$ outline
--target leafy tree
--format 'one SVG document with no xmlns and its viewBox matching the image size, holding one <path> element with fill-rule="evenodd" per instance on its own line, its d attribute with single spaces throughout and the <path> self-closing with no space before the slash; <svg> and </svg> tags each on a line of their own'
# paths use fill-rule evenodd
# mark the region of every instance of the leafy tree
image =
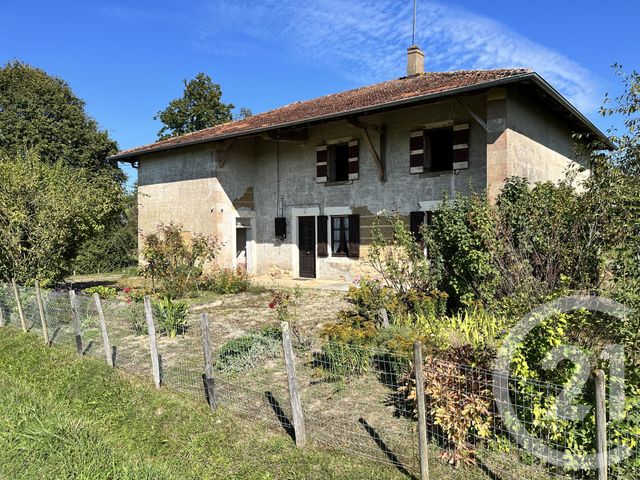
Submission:
<svg viewBox="0 0 640 480">
<path fill-rule="evenodd" d="M 97 172 L 84 168 L 72 167 L 62 162 L 52 163 L 42 160 L 33 150 L 13 157 L 5 155 L 0 157 L 0 256 L 0 279 L 5 281 L 12 277 L 23 283 L 37 280 L 46 285 L 61 279 L 69 272 L 72 261 L 83 242 L 105 227 L 119 211 L 123 201 L 121 184 L 107 172 Z"/>
<path fill-rule="evenodd" d="M 79 274 L 85 273 L 108 272 L 117 271 L 136 265 L 138 260 L 137 246 L 138 242 L 137 219 L 138 210 L 137 189 L 130 193 L 126 193 L 124 197 L 124 207 L 120 213 L 114 217 L 110 223 L 106 225 L 104 229 L 83 243 L 76 258 L 73 263 L 73 271 Z"/>
<path fill-rule="evenodd" d="M 174 137 L 231 121 L 233 118 L 232 111 L 234 104 L 226 104 L 221 101 L 222 93 L 220 85 L 214 83 L 210 77 L 203 73 L 198 73 L 194 79 L 188 81 L 184 80 L 184 89 L 182 97 L 172 100 L 166 108 L 158 113 L 153 119 L 161 121 L 164 125 L 158 133 L 158 140 Z"/>
<path fill-rule="evenodd" d="M 93 172 L 107 172 L 114 178 L 120 181 L 124 181 L 124 175 L 115 162 L 106 158 L 117 151 L 117 143 L 109 137 L 107 132 L 99 129 L 97 122 L 86 113 L 84 102 L 75 95 L 67 83 L 62 79 L 49 75 L 42 70 L 18 61 L 13 61 L 0 68 L 0 150 L 9 158 L 19 158 L 19 152 L 29 149 L 35 150 L 41 160 L 52 164 L 58 161 L 63 161 L 73 167 L 85 168 Z"/>
</svg>

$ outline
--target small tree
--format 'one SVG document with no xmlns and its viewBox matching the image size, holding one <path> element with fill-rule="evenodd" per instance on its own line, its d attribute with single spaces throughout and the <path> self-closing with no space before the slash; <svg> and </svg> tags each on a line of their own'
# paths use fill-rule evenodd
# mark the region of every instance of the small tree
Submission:
<svg viewBox="0 0 640 480">
<path fill-rule="evenodd" d="M 219 242 L 213 237 L 201 235 L 196 235 L 187 241 L 181 226 L 171 223 L 167 225 L 160 225 L 157 232 L 148 235 L 143 238 L 142 256 L 146 264 L 143 270 L 143 274 L 152 280 L 154 292 L 159 283 L 160 289 L 164 295 L 170 298 L 180 297 L 189 291 L 197 287 L 197 279 L 202 275 L 204 264 L 214 259 L 219 249 Z"/>
</svg>

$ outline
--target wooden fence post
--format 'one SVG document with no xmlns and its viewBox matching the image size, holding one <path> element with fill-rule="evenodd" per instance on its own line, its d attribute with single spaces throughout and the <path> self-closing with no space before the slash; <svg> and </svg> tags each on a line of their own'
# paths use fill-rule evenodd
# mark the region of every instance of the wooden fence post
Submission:
<svg viewBox="0 0 640 480">
<path fill-rule="evenodd" d="M 292 413 L 292 420 L 294 429 L 296 446 L 303 447 L 306 445 L 306 436 L 303 412 L 299 395 L 295 366 L 295 359 L 289 331 L 289 326 L 287 322 L 281 322 L 283 348 L 287 372 L 290 398 Z"/>
<path fill-rule="evenodd" d="M 100 297 L 98 293 L 94 293 L 94 299 L 98 313 L 100 322 L 101 332 L 102 334 L 104 351 L 107 363 L 111 367 L 113 367 L 113 355 L 109 340 L 104 313 L 102 307 Z"/>
<path fill-rule="evenodd" d="M 153 317 L 151 302 L 149 296 L 144 296 L 144 305 L 146 321 L 148 329 L 148 333 L 150 348 L 152 370 L 154 381 L 156 388 L 160 388 L 161 384 L 160 367 L 157 345 L 156 332 Z"/>
<path fill-rule="evenodd" d="M 595 385 L 596 409 L 596 436 L 597 457 L 598 480 L 607 480 L 608 476 L 608 463 L 607 440 L 607 423 L 606 400 L 606 381 L 604 372 L 601 370 L 594 371 Z"/>
<path fill-rule="evenodd" d="M 389 328 L 390 324 L 389 323 L 387 310 L 385 308 L 381 308 L 379 312 L 380 317 L 382 326 L 384 329 Z"/>
<path fill-rule="evenodd" d="M 429 480 L 428 438 L 427 433 L 426 414 L 423 369 L 423 364 L 422 349 L 420 341 L 414 341 L 414 362 L 415 368 L 416 396 L 418 415 L 418 440 L 420 463 L 420 480 Z"/>
<path fill-rule="evenodd" d="M 13 277 L 11 281 L 16 300 L 19 316 L 21 323 L 22 328 L 24 332 L 28 331 L 24 314 L 16 282 Z"/>
<path fill-rule="evenodd" d="M 70 288 L 69 293 L 71 308 L 72 320 L 74 328 L 77 351 L 79 356 L 83 356 L 82 334 L 80 321 L 78 313 L 77 302 L 75 291 Z"/>
<path fill-rule="evenodd" d="M 44 341 L 46 346 L 50 346 L 50 342 L 47 323 L 43 300 L 42 297 L 40 287 L 38 282 L 35 282 L 35 292 L 37 304 L 41 321 L 42 328 Z"/>
<path fill-rule="evenodd" d="M 0 327 L 4 327 L 5 326 L 4 311 L 4 307 L 1 303 L 0 306 Z"/>
<path fill-rule="evenodd" d="M 209 405 L 212 410 L 215 410 L 216 404 L 215 389 L 215 385 L 213 373 L 213 353 L 210 340 L 210 335 L 208 323 L 208 317 L 207 313 L 202 313 L 200 316 L 201 330 L 205 368 L 205 386 Z"/>
</svg>

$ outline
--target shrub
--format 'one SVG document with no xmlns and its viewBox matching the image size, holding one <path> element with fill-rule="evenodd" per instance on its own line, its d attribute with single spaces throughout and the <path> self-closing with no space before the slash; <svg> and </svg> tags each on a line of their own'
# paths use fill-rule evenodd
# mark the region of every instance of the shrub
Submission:
<svg viewBox="0 0 640 480">
<path fill-rule="evenodd" d="M 491 411 L 493 396 L 490 385 L 490 373 L 483 370 L 470 368 L 465 365 L 468 355 L 478 357 L 468 349 L 460 349 L 450 359 L 440 360 L 429 355 L 423 364 L 424 388 L 428 409 L 427 414 L 436 426 L 440 428 L 451 448 L 443 450 L 440 456 L 451 464 L 457 467 L 462 463 L 473 463 L 477 440 L 489 439 L 493 421 Z M 414 415 L 417 411 L 415 405 L 416 399 L 415 374 L 405 376 L 404 385 L 398 389 L 414 407 Z M 465 363 L 457 363 L 456 359 L 461 360 Z"/>
<path fill-rule="evenodd" d="M 158 286 L 164 296 L 174 298 L 181 297 L 191 290 L 197 288 L 197 282 L 202 273 L 202 269 L 205 263 L 214 259 L 219 247 L 217 240 L 212 237 L 200 235 L 195 235 L 189 240 L 185 240 L 185 233 L 180 226 L 170 224 L 158 226 L 158 232 L 143 237 L 142 257 L 146 263 L 142 271 L 144 275 L 151 278 L 154 292 Z"/>
<path fill-rule="evenodd" d="M 280 353 L 281 345 L 281 333 L 279 328 L 275 327 L 269 327 L 262 330 L 246 334 L 231 340 L 227 342 L 218 350 L 215 363 L 215 367 L 219 370 L 226 373 L 237 373 L 257 366 L 259 362 L 265 359 L 275 357 Z"/>
<path fill-rule="evenodd" d="M 83 290 L 83 292 L 89 295 L 94 295 L 92 294 L 97 293 L 101 298 L 106 299 L 114 299 L 116 296 L 116 288 L 103 286 L 99 284 L 98 286 L 90 287 Z"/>
<path fill-rule="evenodd" d="M 173 300 L 165 296 L 164 298 L 153 303 L 154 318 L 158 325 L 160 333 L 173 338 L 179 333 L 184 333 L 187 327 L 187 303 Z"/>
<path fill-rule="evenodd" d="M 250 281 L 248 273 L 244 270 L 240 268 L 236 269 L 224 268 L 217 269 L 213 274 L 204 278 L 200 283 L 202 289 L 214 292 L 220 294 L 235 294 L 247 291 L 250 286 Z"/>
</svg>

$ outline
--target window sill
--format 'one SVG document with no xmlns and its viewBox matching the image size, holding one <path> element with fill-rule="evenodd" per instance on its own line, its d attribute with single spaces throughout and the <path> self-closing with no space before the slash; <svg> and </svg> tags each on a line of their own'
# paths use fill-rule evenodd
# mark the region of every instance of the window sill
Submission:
<svg viewBox="0 0 640 480">
<path fill-rule="evenodd" d="M 325 187 L 332 186 L 346 185 L 350 185 L 353 184 L 353 180 L 345 180 L 347 181 L 343 181 L 325 182 L 324 185 Z"/>
<path fill-rule="evenodd" d="M 424 172 L 417 175 L 421 178 L 431 178 L 448 175 L 454 175 L 456 171 L 452 170 L 442 170 L 444 171 L 440 171 Z"/>
</svg>

